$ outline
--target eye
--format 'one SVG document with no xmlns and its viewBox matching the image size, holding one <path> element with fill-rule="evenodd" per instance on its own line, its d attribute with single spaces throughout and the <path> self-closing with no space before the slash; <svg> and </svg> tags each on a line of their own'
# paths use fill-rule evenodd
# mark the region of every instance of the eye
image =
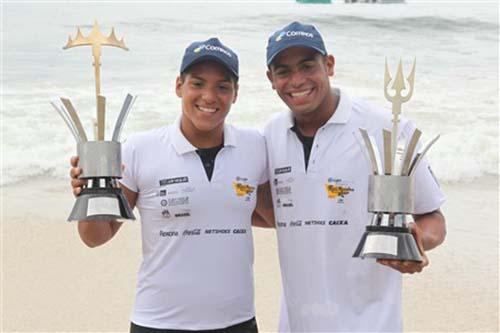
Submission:
<svg viewBox="0 0 500 333">
<path fill-rule="evenodd" d="M 201 88 L 203 85 L 201 81 L 192 81 L 191 84 L 192 87 L 197 88 Z"/>
<path fill-rule="evenodd" d="M 311 71 L 313 68 L 314 70 L 315 64 L 311 62 L 307 62 L 302 64 L 301 69 L 304 71 Z"/>
<path fill-rule="evenodd" d="M 223 84 L 219 84 L 217 87 L 219 91 L 225 93 L 230 92 L 232 88 L 231 84 L 225 83 L 221 83 Z"/>
<path fill-rule="evenodd" d="M 285 69 L 280 69 L 276 70 L 274 74 L 279 77 L 285 77 L 289 74 L 289 70 Z"/>
</svg>

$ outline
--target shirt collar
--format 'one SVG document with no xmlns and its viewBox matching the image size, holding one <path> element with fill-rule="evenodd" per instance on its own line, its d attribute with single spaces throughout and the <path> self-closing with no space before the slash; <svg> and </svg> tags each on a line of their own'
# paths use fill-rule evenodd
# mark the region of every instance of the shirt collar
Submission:
<svg viewBox="0 0 500 333">
<path fill-rule="evenodd" d="M 332 116 L 328 119 L 327 124 L 343 124 L 347 123 L 349 119 L 351 114 L 352 104 L 350 97 L 339 89 L 337 88 L 332 88 L 333 93 L 339 96 L 339 102 L 335 111 Z M 287 124 L 287 128 L 292 128 L 295 124 L 293 113 L 289 110 L 286 120 Z"/>
<path fill-rule="evenodd" d="M 191 152 L 194 152 L 198 149 L 190 143 L 184 135 L 181 130 L 181 116 L 176 118 L 176 119 L 172 127 L 171 134 L 172 132 L 172 142 L 176 152 L 180 155 Z M 234 128 L 230 125 L 224 124 L 223 136 L 224 138 L 224 147 L 231 146 L 235 147 L 237 142 L 236 135 Z"/>
<path fill-rule="evenodd" d="M 343 124 L 347 123 L 349 119 L 351 114 L 352 104 L 350 97 L 339 89 L 337 88 L 333 88 L 333 93 L 339 96 L 339 102 L 335 111 L 327 122 L 333 124 Z"/>
</svg>

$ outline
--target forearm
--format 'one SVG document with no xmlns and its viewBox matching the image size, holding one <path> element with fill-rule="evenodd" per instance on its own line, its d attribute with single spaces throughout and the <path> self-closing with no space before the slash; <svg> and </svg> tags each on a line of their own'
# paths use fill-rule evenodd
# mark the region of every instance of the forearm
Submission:
<svg viewBox="0 0 500 333">
<path fill-rule="evenodd" d="M 273 219 L 270 221 L 268 221 L 264 218 L 256 211 L 254 211 L 252 215 L 252 226 L 256 227 L 269 228 L 274 228 L 274 219 Z"/>
<path fill-rule="evenodd" d="M 430 250 L 440 245 L 444 240 L 446 236 L 446 230 L 445 219 L 443 215 L 440 210 L 437 210 L 427 214 L 415 215 L 414 216 L 415 221 L 421 231 L 422 241 L 424 250 Z"/>
<path fill-rule="evenodd" d="M 260 185 L 259 186 L 257 192 L 257 201 L 255 209 L 252 215 L 252 225 L 260 227 L 275 228 L 275 219 L 272 198 L 269 181 L 265 183 Z"/>
<path fill-rule="evenodd" d="M 116 233 L 120 227 L 122 223 L 117 221 L 78 221 L 78 230 L 80 237 L 85 244 L 90 247 L 95 247 L 103 244 L 110 240 Z"/>
</svg>

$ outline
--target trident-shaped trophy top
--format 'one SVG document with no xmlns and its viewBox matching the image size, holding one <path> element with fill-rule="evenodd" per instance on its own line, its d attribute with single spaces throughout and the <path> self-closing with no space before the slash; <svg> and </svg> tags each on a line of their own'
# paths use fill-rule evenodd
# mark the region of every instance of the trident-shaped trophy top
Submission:
<svg viewBox="0 0 500 333">
<path fill-rule="evenodd" d="M 114 28 L 112 28 L 110 35 L 107 37 L 102 34 L 99 28 L 97 21 L 95 21 L 90 33 L 86 38 L 82 33 L 78 26 L 77 33 L 73 40 L 70 35 L 67 43 L 62 49 L 67 49 L 79 46 L 92 46 L 92 52 L 94 60 L 93 64 L 95 76 L 95 87 L 97 110 L 97 117 L 94 121 L 95 131 L 96 140 L 104 140 L 105 116 L 105 98 L 101 95 L 100 68 L 101 46 L 111 46 L 120 48 L 127 51 L 129 50 L 125 45 L 123 38 L 120 40 L 117 39 Z M 77 115 L 69 100 L 63 101 L 65 108 L 58 108 L 54 106 L 58 112 L 62 113 L 63 117 L 79 142 L 81 140 L 86 141 L 86 136 L 80 123 Z M 131 106 L 131 98 L 126 102 L 122 111 L 126 114 Z M 115 134 L 119 135 L 121 128 L 117 131 L 115 127 Z M 118 127 L 124 125 L 121 123 L 117 124 Z M 112 137 L 115 139 L 115 135 Z"/>
<path fill-rule="evenodd" d="M 99 59 L 101 52 L 101 45 L 118 47 L 128 51 L 128 49 L 125 45 L 123 38 L 119 41 L 116 37 L 114 27 L 112 27 L 111 33 L 108 38 L 102 34 L 99 28 L 97 21 L 95 21 L 91 32 L 88 37 L 84 37 L 79 27 L 77 29 L 77 36 L 73 39 L 69 36 L 68 42 L 62 49 L 66 49 L 79 46 L 86 46 L 91 45 L 93 48 L 93 55 L 95 59 Z"/>
<path fill-rule="evenodd" d="M 69 36 L 68 42 L 62 49 L 67 49 L 79 46 L 92 46 L 92 52 L 94 60 L 96 87 L 96 99 L 100 94 L 100 68 L 101 46 L 111 46 L 120 48 L 127 51 L 129 50 L 125 45 L 123 38 L 120 40 L 117 39 L 114 28 L 112 28 L 110 35 L 107 37 L 102 34 L 99 28 L 97 21 L 95 21 L 92 30 L 88 36 L 84 37 L 79 27 L 77 29 L 77 36 L 73 39 Z"/>
<path fill-rule="evenodd" d="M 406 79 L 410 87 L 409 88 L 405 96 L 402 95 L 402 91 L 407 89 L 406 88 L 402 67 L 402 61 L 400 60 L 395 78 L 391 88 L 395 93 L 392 97 L 389 93 L 389 84 L 392 80 L 388 67 L 387 60 L 386 57 L 385 64 L 384 87 L 384 93 L 387 100 L 392 103 L 393 125 L 391 140 L 392 163 L 394 164 L 397 147 L 397 141 L 399 117 L 401 113 L 401 108 L 402 104 L 410 100 L 412 96 L 414 88 L 414 82 L 416 59 L 414 60 L 412 69 L 409 76 Z"/>
<path fill-rule="evenodd" d="M 396 92 L 394 96 L 390 96 L 388 87 L 390 82 L 392 81 L 392 77 L 390 75 L 387 62 L 386 58 L 385 62 L 384 89 L 386 100 L 399 105 L 408 101 L 411 97 L 413 93 L 416 59 L 414 60 L 412 69 L 410 75 L 406 78 L 410 86 L 409 91 L 406 96 L 402 96 L 401 92 L 406 89 L 403 73 L 402 66 L 402 61 L 399 62 L 395 80 L 391 88 L 393 90 Z"/>
<path fill-rule="evenodd" d="M 384 88 L 385 97 L 392 103 L 392 120 L 393 126 L 392 131 L 383 129 L 383 155 L 381 155 L 378 149 L 373 136 L 369 135 L 366 129 L 360 129 L 368 154 L 368 158 L 372 167 L 373 174 L 378 175 L 411 176 L 423 157 L 430 147 L 439 137 L 439 135 L 423 146 L 413 159 L 413 155 L 416 150 L 418 142 L 422 133 L 419 129 L 415 129 L 409 140 L 402 138 L 398 142 L 398 127 L 402 104 L 410 100 L 414 89 L 415 65 L 415 60 L 410 75 L 406 78 L 409 88 L 406 88 L 402 67 L 402 61 L 400 60 L 395 78 L 390 77 L 386 58 L 385 65 Z M 396 92 L 392 95 L 388 93 L 390 89 Z M 388 88 L 392 80 L 393 82 L 392 87 Z M 402 94 L 403 90 L 407 90 L 405 95 Z"/>
</svg>

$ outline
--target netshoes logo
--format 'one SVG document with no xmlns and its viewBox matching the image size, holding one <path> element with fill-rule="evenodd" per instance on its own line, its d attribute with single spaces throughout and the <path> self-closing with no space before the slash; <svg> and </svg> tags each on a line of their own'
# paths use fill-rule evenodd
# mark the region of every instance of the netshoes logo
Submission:
<svg viewBox="0 0 500 333">
<path fill-rule="evenodd" d="M 277 36 L 276 41 L 279 42 L 284 36 L 289 37 L 297 37 L 297 36 L 301 37 L 314 38 L 314 36 L 313 34 L 309 32 L 299 31 L 283 31 Z"/>
<path fill-rule="evenodd" d="M 195 49 L 194 48 L 194 53 L 198 53 L 204 49 L 208 51 L 211 51 L 220 52 L 231 58 L 232 56 L 228 51 L 221 47 L 212 45 L 203 44 L 201 45 Z"/>
</svg>

